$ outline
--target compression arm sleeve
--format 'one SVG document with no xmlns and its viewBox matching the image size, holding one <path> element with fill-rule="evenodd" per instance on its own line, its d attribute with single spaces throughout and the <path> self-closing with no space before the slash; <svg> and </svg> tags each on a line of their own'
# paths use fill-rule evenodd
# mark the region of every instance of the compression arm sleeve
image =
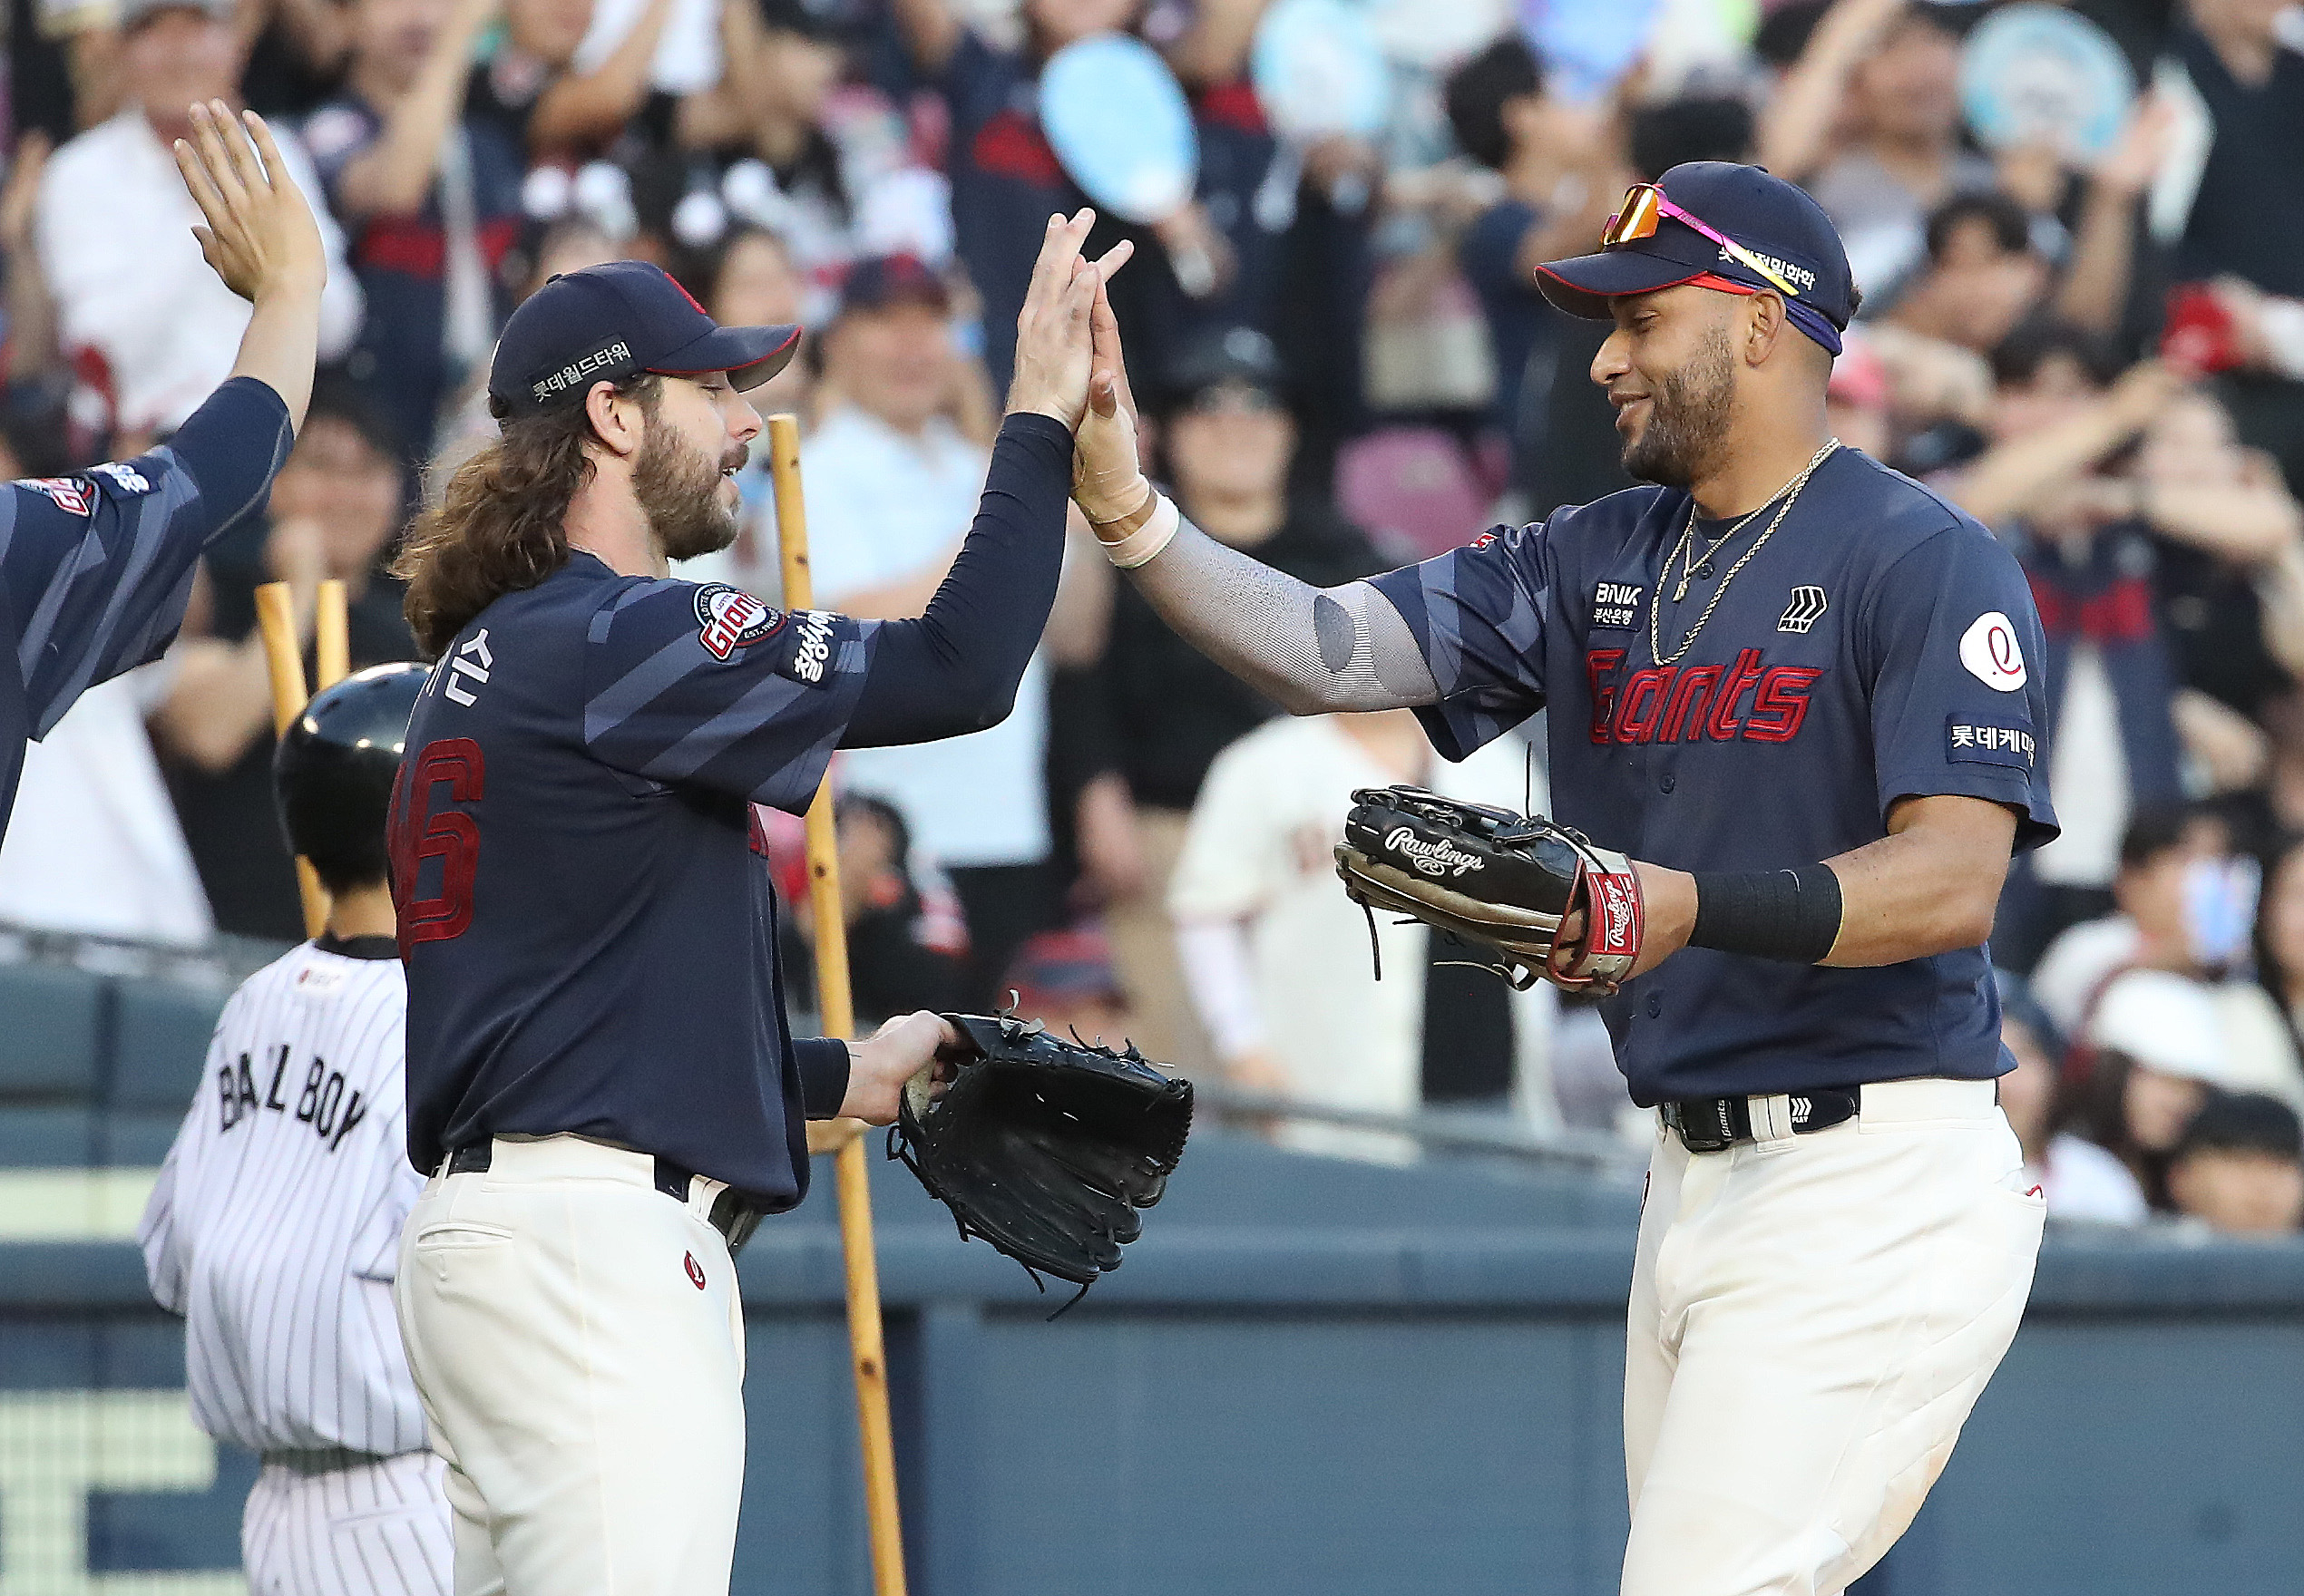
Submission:
<svg viewBox="0 0 2304 1596">
<path fill-rule="evenodd" d="M 1404 619 L 1388 598 L 1364 580 L 1317 589 L 1218 541 L 1186 521 L 1158 555 L 1127 573 L 1168 625 L 1200 651 L 1294 715 L 1381 710 L 1433 704 L 1441 696 L 1436 681 Z"/>
<path fill-rule="evenodd" d="M 1004 720 L 1049 616 L 1061 568 L 1073 440 L 1060 422 L 1027 413 L 1008 416 L 995 445 L 977 516 L 955 561 L 921 617 L 878 624 L 865 682 L 840 745 L 852 748 L 917 743 L 983 730 Z"/>
</svg>

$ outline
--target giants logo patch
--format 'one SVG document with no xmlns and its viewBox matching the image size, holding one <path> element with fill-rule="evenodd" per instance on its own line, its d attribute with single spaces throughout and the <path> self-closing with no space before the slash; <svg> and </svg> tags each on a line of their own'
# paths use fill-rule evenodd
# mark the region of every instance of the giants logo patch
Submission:
<svg viewBox="0 0 2304 1596">
<path fill-rule="evenodd" d="M 40 478 L 24 480 L 19 484 L 44 494 L 68 513 L 84 517 L 92 513 L 93 484 L 81 478 Z"/>
<path fill-rule="evenodd" d="M 713 657 L 724 661 L 731 657 L 736 648 L 756 643 L 774 635 L 783 625 L 786 616 L 741 590 L 725 584 L 707 584 L 697 590 L 694 606 L 699 624 L 699 641 Z"/>
<path fill-rule="evenodd" d="M 1647 667 L 1622 676 L 1625 649 L 1599 647 L 1587 651 L 1586 667 L 1591 703 L 1590 740 L 1596 744 L 1635 744 L 1654 742 L 1741 740 L 1783 744 L 1797 735 L 1809 710 L 1811 687 L 1825 673 L 1818 667 L 1764 665 L 1762 649 L 1743 648 L 1733 666 L 1707 665 Z"/>
</svg>

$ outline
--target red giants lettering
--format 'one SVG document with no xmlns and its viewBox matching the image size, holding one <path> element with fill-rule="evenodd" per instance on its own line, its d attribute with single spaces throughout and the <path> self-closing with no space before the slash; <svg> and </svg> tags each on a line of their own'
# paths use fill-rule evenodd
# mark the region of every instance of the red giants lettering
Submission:
<svg viewBox="0 0 2304 1596">
<path fill-rule="evenodd" d="M 1787 743 L 1798 735 L 1811 706 L 1810 691 L 1824 672 L 1819 667 L 1764 665 L 1762 648 L 1741 649 L 1733 666 L 1649 667 L 1621 676 L 1626 651 L 1616 647 L 1588 650 L 1586 667 L 1592 706 L 1590 736 L 1595 744 L 1636 744 L 1653 742 L 1744 740 L 1769 743 Z"/>
<path fill-rule="evenodd" d="M 1611 740 L 1609 719 L 1616 695 L 1613 675 L 1625 659 L 1625 650 L 1619 648 L 1591 649 L 1587 655 L 1587 677 L 1592 705 L 1591 740 L 1595 744 L 1607 744 Z"/>
</svg>

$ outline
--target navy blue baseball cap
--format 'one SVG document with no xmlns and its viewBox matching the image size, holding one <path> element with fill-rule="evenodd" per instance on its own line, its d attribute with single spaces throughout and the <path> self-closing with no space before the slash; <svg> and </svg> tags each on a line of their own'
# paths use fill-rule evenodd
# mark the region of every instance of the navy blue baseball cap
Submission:
<svg viewBox="0 0 2304 1596">
<path fill-rule="evenodd" d="M 506 323 L 492 364 L 488 391 L 516 416 L 537 415 L 565 403 L 580 402 L 596 381 L 620 381 L 643 372 L 686 377 L 723 372 L 739 391 L 757 386 L 783 370 L 796 351 L 802 330 L 798 326 L 720 327 L 694 298 L 662 269 L 649 263 L 624 259 L 554 276 L 517 308 Z"/>
<path fill-rule="evenodd" d="M 1539 266 L 1537 286 L 1552 305 L 1580 318 L 1608 319 L 1611 299 L 1691 283 L 1733 293 L 1776 292 L 1784 296 L 1790 317 L 1807 336 L 1835 355 L 1856 307 L 1856 289 L 1841 240 L 1825 211 L 1806 192 L 1757 167 L 1718 161 L 1686 162 L 1668 170 L 1656 184 L 1635 187 L 1596 253 Z"/>
</svg>

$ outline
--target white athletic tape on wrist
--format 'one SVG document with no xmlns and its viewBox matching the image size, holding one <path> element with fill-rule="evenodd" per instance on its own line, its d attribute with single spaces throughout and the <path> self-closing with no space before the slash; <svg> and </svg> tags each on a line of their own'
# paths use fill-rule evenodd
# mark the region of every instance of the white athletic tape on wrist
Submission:
<svg viewBox="0 0 2304 1596">
<path fill-rule="evenodd" d="M 1180 512 L 1172 500 L 1155 492 L 1157 503 L 1149 521 L 1137 530 L 1116 541 L 1103 541 L 1099 533 L 1099 543 L 1111 564 L 1118 569 L 1129 569 L 1144 565 L 1162 552 L 1176 535 L 1181 524 Z"/>
</svg>

